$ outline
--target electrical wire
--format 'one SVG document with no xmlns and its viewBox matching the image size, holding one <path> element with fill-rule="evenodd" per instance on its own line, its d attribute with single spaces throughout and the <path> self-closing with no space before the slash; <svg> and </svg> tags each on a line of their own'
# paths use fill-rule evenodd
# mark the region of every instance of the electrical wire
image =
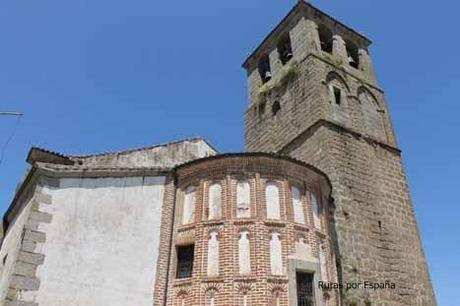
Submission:
<svg viewBox="0 0 460 306">
<path fill-rule="evenodd" d="M 12 140 L 14 138 L 19 126 L 21 119 L 22 116 L 18 116 L 16 120 L 16 123 L 11 134 L 9 136 L 3 145 L 0 151 L 0 167 L 4 161 L 6 151 L 8 146 Z"/>
</svg>

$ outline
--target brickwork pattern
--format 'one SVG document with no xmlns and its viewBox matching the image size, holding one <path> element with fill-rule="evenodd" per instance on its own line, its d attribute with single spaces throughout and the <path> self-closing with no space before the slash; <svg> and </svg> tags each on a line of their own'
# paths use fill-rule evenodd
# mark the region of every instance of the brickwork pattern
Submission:
<svg viewBox="0 0 460 306">
<path fill-rule="evenodd" d="M 327 261 L 329 279 L 336 279 L 335 262 L 332 244 L 328 231 L 328 220 L 332 213 L 329 208 L 329 192 L 325 178 L 298 164 L 275 157 L 254 157 L 242 155 L 238 157 L 225 157 L 204 161 L 180 168 L 177 173 L 177 192 L 178 198 L 189 185 L 197 186 L 195 224 L 180 225 L 181 200 L 176 198 L 174 227 L 172 231 L 173 240 L 170 251 L 169 275 L 167 289 L 167 305 L 181 305 L 183 298 L 186 305 L 210 305 L 210 297 L 214 297 L 214 305 L 241 305 L 245 294 L 248 305 L 273 305 L 278 297 L 281 306 L 289 306 L 287 265 L 289 260 L 296 252 L 295 245 L 302 238 L 312 247 L 312 255 L 317 259 L 319 245 L 324 244 Z M 175 251 L 177 245 L 195 244 L 194 265 L 192 278 L 175 279 L 176 256 Z M 250 182 L 251 196 L 251 218 L 236 218 L 236 183 L 242 179 L 246 179 Z M 265 182 L 274 181 L 279 187 L 281 217 L 279 221 L 266 219 Z M 216 181 L 222 183 L 222 204 L 223 210 L 222 219 L 208 220 L 208 191 L 210 184 Z M 269 244 L 272 231 L 279 233 L 282 247 L 283 275 L 271 275 Z M 215 277 L 207 277 L 207 266 L 208 242 L 211 231 L 218 231 L 219 247 L 219 275 Z M 239 257 L 238 244 L 240 231 L 249 231 L 249 236 L 251 273 L 246 275 L 239 274 Z M 293 184 L 301 187 L 304 193 L 303 198 L 306 215 L 307 224 L 298 224 L 294 222 L 290 189 Z M 323 226 L 321 230 L 315 229 L 313 225 L 313 217 L 308 195 L 310 191 L 317 193 L 321 200 L 321 218 Z M 325 305 L 335 305 L 337 291 L 325 292 Z M 163 286 L 165 271 L 163 269 L 157 280 L 156 292 Z M 172 207 L 173 196 L 165 196 L 165 210 Z M 155 299 L 155 305 L 162 305 L 159 296 Z M 168 188 L 167 194 L 173 194 L 172 188 Z"/>
</svg>

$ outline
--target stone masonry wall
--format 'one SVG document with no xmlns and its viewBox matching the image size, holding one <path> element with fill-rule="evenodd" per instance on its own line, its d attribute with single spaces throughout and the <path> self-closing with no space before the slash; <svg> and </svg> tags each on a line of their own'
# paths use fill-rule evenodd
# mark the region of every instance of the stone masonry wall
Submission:
<svg viewBox="0 0 460 306">
<path fill-rule="evenodd" d="M 38 229 L 41 224 L 51 222 L 52 216 L 41 209 L 45 206 L 51 205 L 52 197 L 46 192 L 45 188 L 52 188 L 57 185 L 55 181 L 43 177 L 38 180 L 38 184 L 32 184 L 29 189 L 33 190 L 33 194 L 11 227 L 9 235 L 14 235 L 14 232 L 21 231 L 20 239 L 17 240 L 17 249 L 10 249 L 6 246 L 2 246 L 2 252 L 9 252 L 4 256 L 9 256 L 13 260 L 11 274 L 8 279 L 7 296 L 1 301 L 1 305 L 10 306 L 35 306 L 39 304 L 34 301 L 33 297 L 40 288 L 40 280 L 37 274 L 38 267 L 42 265 L 45 257 L 41 250 L 42 246 L 46 241 L 46 234 Z M 11 238 L 7 236 L 7 239 L 3 242 L 8 244 Z"/>
<path fill-rule="evenodd" d="M 359 92 L 366 91 L 375 101 L 376 111 L 380 114 L 382 125 L 374 129 L 381 129 L 386 138 L 380 140 L 392 146 L 396 144 L 383 92 L 378 88 L 360 78 L 358 72 L 351 74 L 339 69 L 325 57 L 321 58 L 316 53 L 310 53 L 306 58 L 296 60 L 296 74 L 285 84 L 269 91 L 263 98 L 259 95 L 255 94 L 249 105 L 245 115 L 245 142 L 247 151 L 259 151 L 276 152 L 292 141 L 302 132 L 320 120 L 325 120 L 337 123 L 364 135 L 371 136 L 371 131 L 366 130 L 365 120 L 368 107 L 363 107 L 363 103 L 369 103 L 369 101 L 359 101 Z M 331 100 L 328 83 L 335 80 L 343 85 L 344 97 L 340 111 L 344 113 L 349 120 L 345 122 L 338 122 L 334 115 L 334 104 Z M 281 110 L 275 115 L 270 111 L 274 102 L 280 102 Z M 260 114 L 259 110 L 261 103 L 261 98 L 266 104 L 264 113 Z"/>
<path fill-rule="evenodd" d="M 327 173 L 332 181 L 336 210 L 334 217 L 338 243 L 338 250 L 343 282 L 361 282 L 366 281 L 381 282 L 388 281 L 396 283 L 396 290 L 351 290 L 343 293 L 345 305 L 364 305 L 365 300 L 375 305 L 435 305 L 434 297 L 421 245 L 399 152 L 385 148 L 340 130 L 326 127 L 321 127 L 310 135 L 305 136 L 285 149 L 284 153 L 311 163 Z"/>
<path fill-rule="evenodd" d="M 360 39 L 357 34 L 350 31 L 339 31 L 319 12 L 310 15 L 290 14 L 270 35 L 247 62 L 249 101 L 245 119 L 245 142 L 247 151 L 277 152 L 288 155 L 314 165 L 326 173 L 331 180 L 335 207 L 333 225 L 337 238 L 336 252 L 340 254 L 337 264 L 340 279 L 345 282 L 388 281 L 396 283 L 396 290 L 355 290 L 343 291 L 342 305 L 416 305 L 431 306 L 436 304 L 421 244 L 399 151 L 396 142 L 383 92 L 376 83 L 367 46 L 359 43 Z M 276 52 L 276 41 L 283 32 L 289 33 L 292 44 L 293 56 L 290 63 L 295 69 L 279 68 Z M 263 85 L 257 70 L 258 55 L 269 52 L 271 67 L 278 67 L 272 71 L 273 78 Z M 330 54 L 321 50 L 318 29 L 319 24 L 327 25 L 333 33 L 333 49 Z M 359 68 L 349 66 L 345 41 L 355 41 L 359 49 Z M 341 101 L 337 101 L 333 91 L 334 87 L 340 89 Z M 275 103 L 279 103 L 281 108 L 276 113 L 270 110 Z M 299 3 L 294 10 L 298 12 L 304 7 Z M 282 76 L 289 70 L 289 77 Z"/>
</svg>

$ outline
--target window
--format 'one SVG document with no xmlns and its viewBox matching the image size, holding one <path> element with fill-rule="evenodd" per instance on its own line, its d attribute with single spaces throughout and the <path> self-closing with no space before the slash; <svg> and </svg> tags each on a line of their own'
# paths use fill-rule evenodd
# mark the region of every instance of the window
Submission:
<svg viewBox="0 0 460 306">
<path fill-rule="evenodd" d="M 291 193 L 293 205 L 294 218 L 294 222 L 305 224 L 305 216 L 302 201 L 302 196 L 301 192 L 299 188 L 293 186 L 291 189 Z"/>
<path fill-rule="evenodd" d="M 345 41 L 348 59 L 349 65 L 353 67 L 358 69 L 359 67 L 359 53 L 358 48 L 355 44 L 348 40 L 346 41 Z"/>
<path fill-rule="evenodd" d="M 272 106 L 272 112 L 273 116 L 276 116 L 281 109 L 281 107 L 279 101 L 275 101 Z"/>
<path fill-rule="evenodd" d="M 312 209 L 313 217 L 313 221 L 316 228 L 320 228 L 321 227 L 320 214 L 319 203 L 318 203 L 316 195 L 313 193 L 311 193 L 310 196 L 311 205 Z"/>
<path fill-rule="evenodd" d="M 218 183 L 213 183 L 209 188 L 209 212 L 208 219 L 210 220 L 217 219 L 221 218 L 222 211 L 221 190 L 221 185 Z"/>
<path fill-rule="evenodd" d="M 250 205 L 250 187 L 248 182 L 246 181 L 241 181 L 237 183 L 237 206 L 236 204 L 237 213 L 236 211 L 237 218 L 248 218 L 251 216 Z"/>
<path fill-rule="evenodd" d="M 191 245 L 183 246 L 179 246 L 176 248 L 177 252 L 177 259 L 176 278 L 188 278 L 192 276 L 193 269 L 194 255 L 194 246 L 193 244 Z"/>
<path fill-rule="evenodd" d="M 276 183 L 274 182 L 267 182 L 265 190 L 265 195 L 267 214 L 267 218 L 270 219 L 280 219 L 280 204 L 279 189 Z"/>
<path fill-rule="evenodd" d="M 341 98 L 342 94 L 340 89 L 334 86 L 331 87 L 333 87 L 333 91 L 335 104 L 340 105 L 341 103 Z"/>
<path fill-rule="evenodd" d="M 349 109 L 349 105 L 347 100 L 347 96 L 350 92 L 349 88 L 345 82 L 341 75 L 335 72 L 330 72 L 326 78 L 327 87 L 325 87 L 329 98 L 329 102 L 331 105 L 330 113 L 331 119 L 335 121 L 344 126 L 348 126 L 352 123 L 351 118 L 351 109 Z"/>
<path fill-rule="evenodd" d="M 331 31 L 325 26 L 321 24 L 318 27 L 319 37 L 322 51 L 332 54 L 333 50 L 333 35 Z"/>
<path fill-rule="evenodd" d="M 270 60 L 268 55 L 264 55 L 259 61 L 258 68 L 259 73 L 263 83 L 265 83 L 269 81 L 272 77 L 270 64 Z"/>
<path fill-rule="evenodd" d="M 248 235 L 249 237 L 249 232 L 246 230 L 241 230 L 240 235 L 238 243 L 238 249 L 239 269 L 239 273 L 243 275 L 246 274 L 250 274 L 251 270 L 250 255 L 250 247 L 249 240 Z"/>
<path fill-rule="evenodd" d="M 189 224 L 194 222 L 195 216 L 195 210 L 196 192 L 196 188 L 194 187 L 188 187 L 185 193 L 183 209 L 182 222 L 182 224 Z"/>
<path fill-rule="evenodd" d="M 279 239 L 280 234 L 276 232 L 272 232 L 271 234 L 270 245 L 270 256 L 271 274 L 274 275 L 282 275 L 283 273 L 282 254 L 282 250 L 280 238 Z"/>
<path fill-rule="evenodd" d="M 259 103 L 258 107 L 258 111 L 259 117 L 262 117 L 264 115 L 266 106 L 266 102 L 263 101 Z"/>
<path fill-rule="evenodd" d="M 289 34 L 286 34 L 279 40 L 277 48 L 279 56 L 280 61 L 284 66 L 291 58 L 292 60 L 293 55 L 291 42 Z"/>
<path fill-rule="evenodd" d="M 208 256 L 207 275 L 210 276 L 217 276 L 219 273 L 219 242 L 217 238 L 217 231 L 213 231 L 210 233 L 210 237 L 208 241 Z"/>
</svg>

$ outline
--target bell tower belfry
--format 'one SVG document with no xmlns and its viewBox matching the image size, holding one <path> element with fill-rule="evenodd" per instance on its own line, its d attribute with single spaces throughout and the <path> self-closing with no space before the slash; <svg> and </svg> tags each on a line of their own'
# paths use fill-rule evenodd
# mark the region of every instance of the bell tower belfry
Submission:
<svg viewBox="0 0 460 306">
<path fill-rule="evenodd" d="M 248 107 L 245 113 L 245 142 L 247 151 L 275 152 L 293 157 L 316 166 L 328 175 L 333 187 L 334 208 L 331 225 L 336 236 L 337 270 L 342 283 L 357 282 L 395 283 L 395 288 L 342 290 L 342 305 L 436 305 L 435 299 L 421 243 L 399 150 L 395 138 L 383 91 L 377 83 L 368 49 L 371 43 L 364 35 L 354 30 L 304 1 L 299 1 L 287 15 L 244 62 L 243 67 L 247 70 L 248 84 Z"/>
</svg>

